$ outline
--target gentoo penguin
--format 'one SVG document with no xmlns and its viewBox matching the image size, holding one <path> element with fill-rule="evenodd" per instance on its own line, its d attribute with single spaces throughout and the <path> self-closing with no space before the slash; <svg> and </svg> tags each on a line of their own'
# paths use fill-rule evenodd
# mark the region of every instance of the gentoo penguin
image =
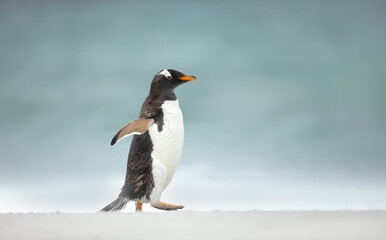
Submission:
<svg viewBox="0 0 386 240">
<path fill-rule="evenodd" d="M 151 84 L 150 92 L 142 106 L 140 113 L 139 118 L 130 122 L 121 128 L 112 139 L 111 145 L 113 145 L 124 137 L 134 134 L 131 144 L 128 159 L 125 182 L 117 199 L 105 207 L 100 211 L 117 211 L 123 209 L 126 205 L 128 201 L 136 201 L 136 211 L 142 211 L 142 203 L 149 203 L 155 208 L 165 210 L 175 210 L 184 208 L 180 205 L 176 205 L 160 202 L 161 194 L 169 184 L 178 166 L 183 147 L 184 135 L 183 117 L 178 100 L 174 92 L 175 88 L 182 84 L 196 79 L 195 77 L 186 75 L 178 71 L 170 69 L 164 69 L 157 73 L 154 77 Z"/>
</svg>

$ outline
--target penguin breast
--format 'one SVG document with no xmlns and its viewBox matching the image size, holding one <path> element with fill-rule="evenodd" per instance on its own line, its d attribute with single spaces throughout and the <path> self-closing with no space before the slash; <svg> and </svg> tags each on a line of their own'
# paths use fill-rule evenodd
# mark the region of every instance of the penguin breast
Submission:
<svg viewBox="0 0 386 240">
<path fill-rule="evenodd" d="M 153 174 L 159 174 L 159 176 L 154 176 L 155 184 L 159 186 L 162 190 L 166 188 L 172 179 L 179 163 L 183 147 L 184 137 L 184 133 L 183 116 L 177 100 L 167 100 L 161 106 L 163 113 L 163 126 L 161 131 L 158 131 L 158 127 L 157 124 L 153 124 L 149 129 L 150 136 L 153 144 L 153 151 L 151 155 L 153 160 Z"/>
</svg>

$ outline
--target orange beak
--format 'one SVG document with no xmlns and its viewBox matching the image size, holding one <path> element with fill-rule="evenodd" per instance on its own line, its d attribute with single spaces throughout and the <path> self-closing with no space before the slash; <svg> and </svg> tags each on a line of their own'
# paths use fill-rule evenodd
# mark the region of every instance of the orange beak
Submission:
<svg viewBox="0 0 386 240">
<path fill-rule="evenodd" d="M 192 76 L 183 76 L 179 78 L 178 79 L 186 81 L 191 81 L 196 79 L 196 77 Z"/>
</svg>

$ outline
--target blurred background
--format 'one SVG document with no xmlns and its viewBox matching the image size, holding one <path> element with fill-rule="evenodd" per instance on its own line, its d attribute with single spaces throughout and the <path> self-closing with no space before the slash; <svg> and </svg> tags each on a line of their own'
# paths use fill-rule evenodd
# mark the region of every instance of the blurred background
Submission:
<svg viewBox="0 0 386 240">
<path fill-rule="evenodd" d="M 162 201 L 184 205 L 189 210 L 285 210 L 386 209 L 386 5 L 383 1 L 93 1 L 0 1 L 0 212 L 95 212 L 116 198 L 124 181 L 130 137 L 111 148 L 110 141 L 119 128 L 138 116 L 141 105 L 148 93 L 151 79 L 161 69 L 172 68 L 197 77 L 196 81 L 183 85 L 176 90 L 185 121 L 185 144 L 180 166 L 173 180 L 163 195 Z M 133 211 L 133 203 L 126 210 Z"/>
</svg>

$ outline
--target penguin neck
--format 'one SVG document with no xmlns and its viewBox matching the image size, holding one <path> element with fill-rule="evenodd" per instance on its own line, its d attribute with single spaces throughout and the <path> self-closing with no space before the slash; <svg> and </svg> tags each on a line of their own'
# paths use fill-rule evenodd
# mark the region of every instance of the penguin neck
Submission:
<svg viewBox="0 0 386 240">
<path fill-rule="evenodd" d="M 150 90 L 149 97 L 150 95 L 152 99 L 171 100 L 176 100 L 177 98 L 174 92 L 174 89 L 167 89 L 151 88 Z"/>
</svg>

